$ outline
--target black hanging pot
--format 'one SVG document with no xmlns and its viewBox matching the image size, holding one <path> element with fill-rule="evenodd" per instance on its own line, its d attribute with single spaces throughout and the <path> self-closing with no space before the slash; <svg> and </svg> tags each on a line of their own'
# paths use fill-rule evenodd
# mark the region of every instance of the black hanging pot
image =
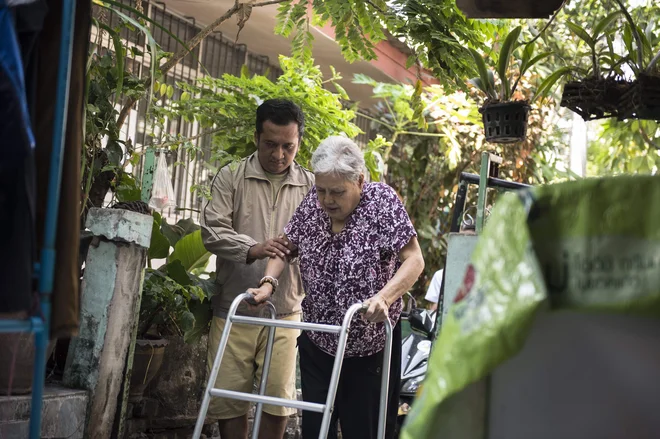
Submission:
<svg viewBox="0 0 660 439">
<path fill-rule="evenodd" d="M 526 101 L 513 101 L 511 102 L 487 104 L 480 108 L 479 111 L 482 115 L 486 141 L 493 143 L 515 143 L 525 140 L 527 129 L 529 112 L 531 108 Z"/>
<path fill-rule="evenodd" d="M 633 118 L 660 121 L 660 76 L 652 75 L 641 73 L 629 89 L 625 92 L 621 98 L 621 105 L 622 110 L 619 119 Z"/>
<path fill-rule="evenodd" d="M 621 118 L 624 108 L 621 103 L 622 96 L 624 96 L 632 84 L 628 81 L 616 78 L 603 78 L 592 77 L 577 81 L 571 81 L 565 84 L 562 94 L 560 105 L 578 114 L 586 121 L 598 119 L 616 117 Z"/>
</svg>

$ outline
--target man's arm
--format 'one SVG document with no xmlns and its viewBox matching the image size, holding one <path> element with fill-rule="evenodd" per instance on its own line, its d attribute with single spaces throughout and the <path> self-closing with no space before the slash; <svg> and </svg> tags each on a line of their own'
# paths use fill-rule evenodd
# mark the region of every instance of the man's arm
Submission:
<svg viewBox="0 0 660 439">
<path fill-rule="evenodd" d="M 250 263 L 257 259 L 279 256 L 283 257 L 290 254 L 290 243 L 282 238 L 275 238 L 259 243 L 250 236 L 238 233 L 234 230 L 232 221 L 234 206 L 233 188 L 231 181 L 231 171 L 227 167 L 220 170 L 214 179 L 212 185 L 211 199 L 207 203 L 202 211 L 201 220 L 201 230 L 203 242 L 207 250 L 223 259 L 241 263 Z"/>
<path fill-rule="evenodd" d="M 211 191 L 211 199 L 206 204 L 202 211 L 201 220 L 201 230 L 203 242 L 207 250 L 223 259 L 235 262 L 247 263 L 249 249 L 257 243 L 254 239 L 247 235 L 237 233 L 233 227 L 234 196 L 231 181 L 231 172 L 227 166 L 219 171 L 213 181 Z"/>
</svg>

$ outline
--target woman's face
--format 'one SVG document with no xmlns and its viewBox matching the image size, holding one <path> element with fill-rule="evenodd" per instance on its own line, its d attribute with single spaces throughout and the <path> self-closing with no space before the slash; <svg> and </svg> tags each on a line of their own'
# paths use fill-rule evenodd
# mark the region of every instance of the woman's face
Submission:
<svg viewBox="0 0 660 439">
<path fill-rule="evenodd" d="M 321 206 L 331 219 L 336 221 L 343 222 L 353 211 L 357 206 L 361 197 L 361 193 L 364 182 L 364 175 L 361 175 L 357 181 L 350 181 L 340 176 L 333 174 L 316 174 L 315 177 L 317 194 Z"/>
</svg>

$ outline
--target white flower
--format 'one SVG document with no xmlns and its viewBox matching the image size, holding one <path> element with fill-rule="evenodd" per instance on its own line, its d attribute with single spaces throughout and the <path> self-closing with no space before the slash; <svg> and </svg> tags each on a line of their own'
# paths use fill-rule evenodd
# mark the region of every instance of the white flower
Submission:
<svg viewBox="0 0 660 439">
<path fill-rule="evenodd" d="M 258 106 L 262 104 L 264 101 L 260 97 L 253 94 L 250 94 L 249 97 L 255 100 Z"/>
</svg>

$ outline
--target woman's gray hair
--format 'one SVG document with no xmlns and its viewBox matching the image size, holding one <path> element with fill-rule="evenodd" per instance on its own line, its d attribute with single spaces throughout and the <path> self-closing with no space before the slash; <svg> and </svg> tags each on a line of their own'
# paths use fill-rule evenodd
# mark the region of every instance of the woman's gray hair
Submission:
<svg viewBox="0 0 660 439">
<path fill-rule="evenodd" d="M 341 136 L 331 136 L 322 141 L 312 156 L 311 163 L 312 169 L 315 174 L 334 174 L 342 177 L 350 181 L 357 181 L 361 175 L 365 170 L 365 162 L 363 154 L 359 147 L 351 139 Z"/>
</svg>

